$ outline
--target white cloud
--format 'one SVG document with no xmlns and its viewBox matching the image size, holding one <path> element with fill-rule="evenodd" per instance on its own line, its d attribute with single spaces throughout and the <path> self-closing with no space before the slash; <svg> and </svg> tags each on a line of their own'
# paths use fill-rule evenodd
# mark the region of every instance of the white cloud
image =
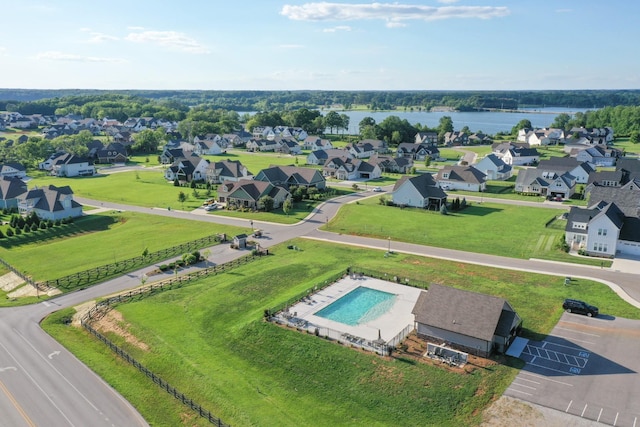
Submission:
<svg viewBox="0 0 640 427">
<path fill-rule="evenodd" d="M 295 44 L 282 44 L 278 46 L 278 47 L 282 49 L 299 49 L 304 47 L 303 45 Z"/>
<path fill-rule="evenodd" d="M 436 0 L 440 3 L 447 4 L 452 4 L 457 2 L 460 0 Z"/>
<path fill-rule="evenodd" d="M 506 16 L 510 13 L 508 7 L 476 6 L 444 6 L 438 7 L 392 3 L 349 4 L 320 2 L 318 3 L 308 3 L 301 5 L 284 5 L 280 13 L 292 20 L 307 21 L 339 21 L 362 20 L 383 20 L 387 22 L 387 26 L 396 27 L 403 21 L 416 20 L 428 21 L 458 18 L 466 18 L 487 19 Z"/>
<path fill-rule="evenodd" d="M 353 29 L 349 26 L 343 26 L 337 26 L 323 29 L 323 32 L 332 33 L 340 31 L 344 31 L 348 32 L 352 30 Z"/>
<path fill-rule="evenodd" d="M 408 25 L 406 24 L 401 22 L 395 21 L 388 21 L 385 26 L 388 28 L 398 28 L 405 27 Z"/>
<path fill-rule="evenodd" d="M 90 38 L 86 41 L 89 43 L 100 43 L 108 41 L 112 41 L 119 40 L 119 38 L 115 36 L 112 36 L 107 34 L 96 32 L 90 32 Z"/>
<path fill-rule="evenodd" d="M 2 56 L 6 55 L 7 51 L 7 48 L 2 46 L 0 46 L 0 56 Z"/>
<path fill-rule="evenodd" d="M 149 43 L 158 45 L 172 50 L 176 50 L 196 54 L 205 54 L 210 52 L 205 46 L 183 33 L 172 31 L 142 31 L 140 32 L 133 32 L 127 35 L 125 39 L 133 42 L 142 43 Z"/>
<path fill-rule="evenodd" d="M 36 55 L 36 59 L 43 60 L 57 61 L 78 62 L 93 62 L 110 63 L 114 63 L 127 62 L 120 58 L 97 57 L 91 56 L 85 56 L 57 51 L 49 51 L 45 52 L 42 52 Z"/>
</svg>

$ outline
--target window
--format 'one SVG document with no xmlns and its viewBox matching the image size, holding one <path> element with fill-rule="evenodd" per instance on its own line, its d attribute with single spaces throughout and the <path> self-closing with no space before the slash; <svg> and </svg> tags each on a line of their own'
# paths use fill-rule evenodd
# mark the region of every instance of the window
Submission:
<svg viewBox="0 0 640 427">
<path fill-rule="evenodd" d="M 607 234 L 607 229 L 603 229 L 601 228 L 599 229 L 598 230 L 598 236 L 606 236 Z"/>
</svg>

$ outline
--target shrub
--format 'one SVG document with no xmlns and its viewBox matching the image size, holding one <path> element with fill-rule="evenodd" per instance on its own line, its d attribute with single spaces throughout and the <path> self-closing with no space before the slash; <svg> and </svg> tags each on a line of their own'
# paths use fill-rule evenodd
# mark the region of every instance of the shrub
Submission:
<svg viewBox="0 0 640 427">
<path fill-rule="evenodd" d="M 17 236 L 22 234 L 22 230 L 19 228 L 15 228 L 15 235 Z"/>
<path fill-rule="evenodd" d="M 39 228 L 38 224 L 34 223 L 33 223 L 30 228 L 30 231 L 34 232 L 38 230 Z"/>
<path fill-rule="evenodd" d="M 14 230 L 13 232 L 12 228 L 8 228 L 6 231 L 6 236 L 8 237 L 12 237 L 14 234 Z"/>
<path fill-rule="evenodd" d="M 2 231 L 1 229 L 0 232 L 0 239 L 5 238 L 5 236 L 3 232 Z"/>
<path fill-rule="evenodd" d="M 43 230 L 48 228 L 48 222 L 40 222 L 39 228 Z"/>
<path fill-rule="evenodd" d="M 169 266 L 165 264 L 162 264 L 158 266 L 159 270 L 163 272 L 169 269 L 170 268 Z"/>
</svg>

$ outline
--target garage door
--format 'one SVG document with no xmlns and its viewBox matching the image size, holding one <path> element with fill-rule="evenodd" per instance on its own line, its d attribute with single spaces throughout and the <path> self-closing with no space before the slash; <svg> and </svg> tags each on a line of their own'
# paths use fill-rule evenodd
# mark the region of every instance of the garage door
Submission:
<svg viewBox="0 0 640 427">
<path fill-rule="evenodd" d="M 619 241 L 617 245 L 617 251 L 623 254 L 636 256 L 640 256 L 640 242 Z"/>
</svg>

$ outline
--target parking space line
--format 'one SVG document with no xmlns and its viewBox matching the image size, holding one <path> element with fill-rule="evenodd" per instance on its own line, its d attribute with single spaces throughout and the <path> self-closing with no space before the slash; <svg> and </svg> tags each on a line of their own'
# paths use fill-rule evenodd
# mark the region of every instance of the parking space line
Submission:
<svg viewBox="0 0 640 427">
<path fill-rule="evenodd" d="M 616 426 L 619 414 L 619 412 L 617 412 L 616 415 L 613 425 L 614 426 Z"/>
<path fill-rule="evenodd" d="M 636 427 L 637 417 L 634 417 L 634 420 L 633 427 Z"/>
<path fill-rule="evenodd" d="M 563 374 L 568 374 L 573 376 L 577 375 L 571 372 L 568 372 L 556 369 L 550 368 L 540 365 L 538 365 L 533 363 L 529 363 L 529 365 L 532 365 L 541 368 L 556 372 Z"/>
<path fill-rule="evenodd" d="M 572 346 L 556 343 L 555 343 L 551 341 L 548 343 L 555 346 L 563 347 L 579 351 L 584 350 L 580 347 Z M 562 338 L 566 339 L 565 337 L 555 336 L 554 334 L 554 337 Z"/>
<path fill-rule="evenodd" d="M 528 372 L 524 371 L 521 371 L 521 374 L 529 375 L 534 377 L 536 378 L 543 379 L 547 381 L 553 382 L 564 385 L 572 387 L 575 385 L 568 383 L 566 383 L 561 381 L 555 380 L 542 376 L 538 374 Z"/>
<path fill-rule="evenodd" d="M 601 408 L 597 419 L 597 422 L 600 422 L 600 420 L 603 410 L 603 408 Z"/>
<path fill-rule="evenodd" d="M 522 387 L 534 390 L 537 390 L 537 388 L 521 384 L 515 383 L 516 382 L 512 383 L 512 385 L 516 385 Z"/>
<path fill-rule="evenodd" d="M 533 384 L 538 384 L 538 385 L 542 383 L 535 381 L 524 378 L 519 378 L 519 380 L 530 382 L 535 383 Z"/>
<path fill-rule="evenodd" d="M 573 402 L 573 400 L 571 400 L 568 405 L 565 411 L 565 412 L 569 413 L 568 412 Z"/>
<path fill-rule="evenodd" d="M 577 333 L 588 335 L 595 337 L 600 337 L 600 335 L 584 332 L 573 329 L 556 326 L 555 329 L 559 329 Z"/>
<path fill-rule="evenodd" d="M 582 342 L 588 344 L 594 345 L 596 343 L 589 341 L 572 338 L 556 335 L 554 336 L 560 338 L 561 338 L 574 341 Z M 555 345 L 559 345 L 561 344 L 557 344 Z M 570 346 L 569 348 L 571 348 Z"/>
<path fill-rule="evenodd" d="M 588 404 L 585 404 L 585 405 L 581 414 L 581 417 L 584 417 L 584 414 L 588 406 Z"/>
<path fill-rule="evenodd" d="M 530 396 L 534 396 L 530 393 L 529 393 L 515 389 L 509 389 L 514 392 L 518 392 L 522 394 L 523 394 Z"/>
</svg>

